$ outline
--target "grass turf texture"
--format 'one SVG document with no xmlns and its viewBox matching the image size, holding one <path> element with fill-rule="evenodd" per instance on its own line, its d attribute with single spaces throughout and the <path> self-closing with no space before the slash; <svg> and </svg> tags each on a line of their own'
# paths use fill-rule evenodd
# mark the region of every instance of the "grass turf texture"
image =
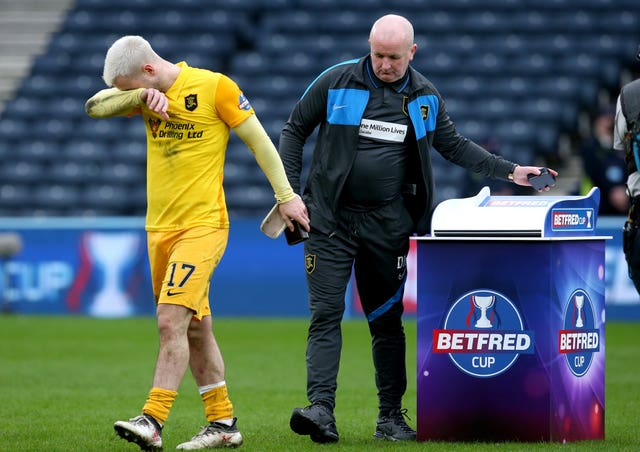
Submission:
<svg viewBox="0 0 640 452">
<path fill-rule="evenodd" d="M 305 319 L 214 319 L 214 329 L 226 361 L 228 386 L 245 441 L 242 451 L 294 451 L 328 449 L 351 451 L 367 450 L 482 451 L 580 450 L 640 451 L 640 432 L 636 426 L 640 415 L 640 325 L 633 323 L 609 323 L 606 328 L 606 440 L 569 443 L 506 443 L 492 444 L 437 442 L 411 443 L 392 443 L 372 440 L 377 409 L 367 325 L 361 320 L 346 321 L 343 328 L 344 343 L 336 412 L 340 441 L 333 445 L 318 445 L 289 431 L 288 422 L 292 408 L 306 405 L 304 355 L 307 323 Z M 75 317 L 49 317 L 0 315 L 0 451 L 136 451 L 137 447 L 116 437 L 112 426 L 115 421 L 138 415 L 150 387 L 157 349 L 157 334 L 153 317 L 110 320 Z M 187 373 L 163 434 L 164 450 L 175 450 L 176 445 L 192 437 L 204 423 L 203 409 L 191 375 Z M 416 322 L 407 320 L 409 387 L 404 401 L 414 427 L 416 418 L 415 347 Z"/>
</svg>

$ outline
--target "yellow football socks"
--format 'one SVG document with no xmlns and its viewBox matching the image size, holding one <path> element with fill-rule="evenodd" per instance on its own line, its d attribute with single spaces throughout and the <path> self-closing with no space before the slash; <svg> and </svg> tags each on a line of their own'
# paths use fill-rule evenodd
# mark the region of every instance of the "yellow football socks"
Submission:
<svg viewBox="0 0 640 452">
<path fill-rule="evenodd" d="M 214 422 L 222 420 L 231 420 L 233 417 L 233 407 L 228 395 L 226 384 L 224 382 L 220 385 L 212 385 L 208 387 L 214 387 L 200 394 L 204 404 L 206 418 L 210 422 Z"/>
<path fill-rule="evenodd" d="M 170 410 L 178 394 L 177 391 L 163 389 L 154 387 L 150 390 L 148 398 L 143 408 L 142 412 L 151 416 L 162 426 L 165 422 L 169 415 Z"/>
</svg>

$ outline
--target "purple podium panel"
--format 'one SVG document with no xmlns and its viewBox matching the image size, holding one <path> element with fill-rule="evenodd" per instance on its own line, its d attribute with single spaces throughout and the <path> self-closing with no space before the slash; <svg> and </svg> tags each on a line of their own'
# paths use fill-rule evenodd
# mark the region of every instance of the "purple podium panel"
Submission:
<svg viewBox="0 0 640 452">
<path fill-rule="evenodd" d="M 603 237 L 539 238 L 425 238 L 414 239 L 417 243 L 417 428 L 418 440 L 557 442 L 604 439 L 605 378 L 605 246 Z"/>
</svg>

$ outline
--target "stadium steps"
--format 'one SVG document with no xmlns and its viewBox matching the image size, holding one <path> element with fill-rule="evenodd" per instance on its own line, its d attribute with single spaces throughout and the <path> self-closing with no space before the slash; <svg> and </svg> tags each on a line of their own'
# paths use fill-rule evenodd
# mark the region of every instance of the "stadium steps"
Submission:
<svg viewBox="0 0 640 452">
<path fill-rule="evenodd" d="M 4 109 L 4 105 L 14 94 L 20 80 L 29 74 L 34 58 L 45 51 L 51 33 L 57 30 L 65 16 L 66 12 L 73 6 L 73 0 L 0 0 L 0 55 L 0 114 Z"/>
</svg>

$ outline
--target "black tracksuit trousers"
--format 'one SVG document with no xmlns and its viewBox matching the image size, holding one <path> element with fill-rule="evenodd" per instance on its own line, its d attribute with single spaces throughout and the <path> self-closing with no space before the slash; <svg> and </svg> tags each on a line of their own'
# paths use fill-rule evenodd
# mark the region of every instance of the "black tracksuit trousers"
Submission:
<svg viewBox="0 0 640 452">
<path fill-rule="evenodd" d="M 305 259 L 311 315 L 306 352 L 307 378 L 307 396 L 311 403 L 321 402 L 334 408 L 342 343 L 341 322 L 345 308 L 345 294 L 353 270 L 363 310 L 367 318 L 372 341 L 372 351 L 380 412 L 385 414 L 392 409 L 400 408 L 407 384 L 406 369 L 406 340 L 401 318 L 403 313 L 402 299 L 407 272 L 406 265 L 412 221 L 401 198 L 373 211 L 359 212 L 344 210 L 340 212 L 338 230 L 331 237 L 313 230 L 305 244 Z"/>
</svg>

